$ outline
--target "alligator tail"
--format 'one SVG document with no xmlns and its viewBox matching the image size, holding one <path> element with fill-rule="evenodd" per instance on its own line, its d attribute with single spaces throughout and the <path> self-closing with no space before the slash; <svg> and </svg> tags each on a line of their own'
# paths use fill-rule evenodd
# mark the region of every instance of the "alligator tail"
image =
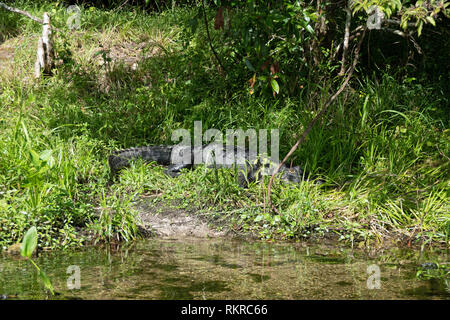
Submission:
<svg viewBox="0 0 450 320">
<path fill-rule="evenodd" d="M 116 151 L 108 157 L 108 162 L 111 172 L 111 178 L 113 179 L 119 170 L 130 166 L 132 162 L 141 159 L 147 163 L 151 162 L 155 162 L 162 165 L 166 165 L 170 164 L 171 153 L 172 151 L 172 146 L 146 146 L 142 147 L 132 148 Z"/>
</svg>

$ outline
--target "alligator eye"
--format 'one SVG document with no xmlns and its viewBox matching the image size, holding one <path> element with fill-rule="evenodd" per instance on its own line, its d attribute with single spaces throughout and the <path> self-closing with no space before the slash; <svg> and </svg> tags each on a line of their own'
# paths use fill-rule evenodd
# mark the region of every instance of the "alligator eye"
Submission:
<svg viewBox="0 0 450 320">
<path fill-rule="evenodd" d="M 293 169 L 289 169 L 290 174 L 291 173 L 295 173 L 295 170 Z"/>
</svg>

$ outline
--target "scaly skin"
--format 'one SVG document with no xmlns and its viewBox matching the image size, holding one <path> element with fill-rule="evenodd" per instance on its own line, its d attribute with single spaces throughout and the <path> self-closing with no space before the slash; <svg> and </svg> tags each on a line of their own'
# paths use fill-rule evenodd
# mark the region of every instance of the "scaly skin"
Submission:
<svg viewBox="0 0 450 320">
<path fill-rule="evenodd" d="M 194 160 L 204 163 L 209 167 L 219 167 L 236 168 L 239 173 L 238 181 L 241 186 L 246 187 L 248 183 L 257 180 L 261 178 L 261 169 L 269 169 L 269 163 L 266 158 L 259 158 L 256 153 L 233 146 L 224 146 L 211 144 L 192 148 L 188 146 L 146 146 L 115 151 L 108 159 L 109 164 L 111 171 L 112 180 L 120 169 L 130 166 L 131 162 L 136 160 L 141 159 L 145 162 L 155 162 L 169 167 L 165 172 L 172 177 L 179 175 L 181 169 L 193 167 Z M 289 168 L 282 166 L 280 172 L 282 181 L 297 183 L 303 179 L 303 172 L 299 167 Z M 207 154 L 211 155 L 216 154 L 218 159 L 224 159 L 215 163 L 209 158 L 204 158 Z M 223 152 L 223 158 L 221 158 L 217 152 Z M 175 156 L 178 156 L 178 162 Z M 214 153 L 210 152 L 214 149 Z"/>
<path fill-rule="evenodd" d="M 170 159 L 172 151 L 172 146 L 144 146 L 142 147 L 132 148 L 116 151 L 108 157 L 108 162 L 113 176 L 121 169 L 130 166 L 131 162 L 141 158 L 145 162 L 150 162 L 154 161 L 162 165 L 171 165 Z"/>
</svg>

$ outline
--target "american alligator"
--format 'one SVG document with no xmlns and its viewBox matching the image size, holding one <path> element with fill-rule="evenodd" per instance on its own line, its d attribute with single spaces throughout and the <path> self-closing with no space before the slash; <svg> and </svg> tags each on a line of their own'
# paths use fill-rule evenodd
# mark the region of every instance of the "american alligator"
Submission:
<svg viewBox="0 0 450 320">
<path fill-rule="evenodd" d="M 111 172 L 111 182 L 121 169 L 130 166 L 131 162 L 141 159 L 145 162 L 155 162 L 161 165 L 169 166 L 164 172 L 169 176 L 174 177 L 178 176 L 181 170 L 191 168 L 199 164 L 203 164 L 209 167 L 218 168 L 223 167 L 236 169 L 238 173 L 238 182 L 241 187 L 246 187 L 249 183 L 260 179 L 263 174 L 271 174 L 278 164 L 270 161 L 268 157 L 260 157 L 254 152 L 235 146 L 225 146 L 217 144 L 210 144 L 197 147 L 175 145 L 175 146 L 164 145 L 158 146 L 146 146 L 115 151 L 108 159 Z M 305 175 L 302 169 L 297 166 L 290 168 L 284 165 L 278 170 L 282 181 L 294 183 L 298 183 L 303 179 Z"/>
</svg>

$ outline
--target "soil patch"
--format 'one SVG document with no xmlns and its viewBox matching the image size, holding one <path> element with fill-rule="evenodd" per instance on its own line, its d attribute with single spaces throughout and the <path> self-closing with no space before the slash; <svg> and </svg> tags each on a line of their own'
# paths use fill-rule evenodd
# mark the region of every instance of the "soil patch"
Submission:
<svg viewBox="0 0 450 320">
<path fill-rule="evenodd" d="M 142 227 L 146 233 L 150 233 L 155 236 L 163 238 L 183 238 L 187 237 L 204 238 L 213 238 L 229 236 L 230 232 L 224 228 L 219 229 L 221 223 L 217 221 L 213 221 L 207 214 L 202 214 L 179 208 L 166 204 L 156 204 L 147 199 L 143 199 L 138 202 L 135 207 L 139 214 L 140 219 L 142 222 Z"/>
</svg>

